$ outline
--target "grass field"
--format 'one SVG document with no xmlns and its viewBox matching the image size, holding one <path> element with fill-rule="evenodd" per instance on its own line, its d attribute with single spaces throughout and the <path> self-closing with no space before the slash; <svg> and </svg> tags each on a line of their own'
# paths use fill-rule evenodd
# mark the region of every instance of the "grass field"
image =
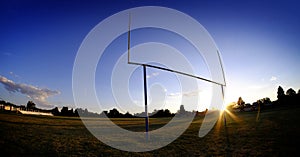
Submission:
<svg viewBox="0 0 300 157">
<path fill-rule="evenodd" d="M 227 128 L 222 124 L 216 126 L 203 138 L 198 138 L 198 133 L 203 117 L 197 117 L 183 135 L 173 142 L 165 147 L 150 152 L 134 153 L 121 151 L 110 147 L 102 143 L 93 136 L 84 126 L 79 118 L 58 117 L 36 116 L 29 116 L 12 113 L 0 112 L 0 149 L 2 156 L 299 156 L 299 152 L 300 132 L 300 108 L 277 108 L 261 112 L 258 121 L 256 121 L 257 112 L 235 113 L 233 117 L 226 113 L 227 121 Z M 122 127 L 130 130 L 139 131 L 143 131 L 143 119 L 113 119 L 114 122 Z M 161 127 L 171 119 L 168 118 L 150 119 L 150 129 L 155 129 Z"/>
</svg>

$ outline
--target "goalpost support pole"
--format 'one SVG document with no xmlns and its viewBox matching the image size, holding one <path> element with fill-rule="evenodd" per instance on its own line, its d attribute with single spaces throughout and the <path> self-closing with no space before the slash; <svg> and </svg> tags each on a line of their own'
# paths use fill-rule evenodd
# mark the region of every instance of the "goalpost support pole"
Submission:
<svg viewBox="0 0 300 157">
<path fill-rule="evenodd" d="M 146 138 L 148 141 L 149 136 L 148 138 L 149 124 L 149 120 L 147 106 L 147 80 L 146 69 L 146 65 L 143 65 L 143 74 L 144 78 L 143 76 L 144 80 L 144 92 L 145 108 L 145 126 Z"/>
<path fill-rule="evenodd" d="M 226 117 L 226 107 L 223 112 L 224 124 L 225 128 L 227 124 Z M 223 102 L 224 100 L 224 92 L 223 85 L 221 85 L 222 96 Z M 223 105 L 224 105 L 224 104 L 223 103 Z"/>
</svg>

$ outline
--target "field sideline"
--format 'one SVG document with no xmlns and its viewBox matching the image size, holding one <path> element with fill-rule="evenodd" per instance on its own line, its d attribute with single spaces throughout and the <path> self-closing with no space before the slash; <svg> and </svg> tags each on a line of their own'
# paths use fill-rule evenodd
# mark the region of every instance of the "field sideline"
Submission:
<svg viewBox="0 0 300 157">
<path fill-rule="evenodd" d="M 110 147 L 97 140 L 84 126 L 79 118 L 62 117 L 34 116 L 3 112 L 0 112 L 0 151 L 5 156 L 296 156 L 299 154 L 298 145 L 300 141 L 300 108 L 277 108 L 268 110 L 261 112 L 258 122 L 256 119 L 256 112 L 238 113 L 234 113 L 234 116 L 226 113 L 227 121 L 227 126 L 225 129 L 223 123 L 214 127 L 209 134 L 202 138 L 198 138 L 198 133 L 203 117 L 196 117 L 186 132 L 180 137 L 172 143 L 160 149 L 149 152 L 139 153 L 124 152 Z M 143 119 L 112 119 L 115 123 L 128 130 L 143 131 Z M 169 118 L 150 118 L 150 129 L 155 129 L 161 127 L 171 119 Z"/>
</svg>

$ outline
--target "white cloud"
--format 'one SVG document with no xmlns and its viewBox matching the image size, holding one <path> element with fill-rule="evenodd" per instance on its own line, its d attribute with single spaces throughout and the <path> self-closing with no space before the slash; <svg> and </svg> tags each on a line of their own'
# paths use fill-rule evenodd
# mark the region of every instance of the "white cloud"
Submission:
<svg viewBox="0 0 300 157">
<path fill-rule="evenodd" d="M 273 76 L 270 78 L 270 81 L 276 81 L 277 79 L 277 77 Z"/>
<path fill-rule="evenodd" d="M 182 94 L 179 92 L 175 93 L 171 93 L 167 95 L 173 97 L 174 96 L 178 96 Z"/>
<path fill-rule="evenodd" d="M 168 94 L 168 96 L 172 97 L 177 96 L 175 97 L 181 96 L 179 97 L 184 96 L 188 97 L 193 96 L 198 96 L 200 91 L 189 91 L 187 92 L 182 92 L 184 93 L 179 92 L 173 93 Z"/>
<path fill-rule="evenodd" d="M 13 72 L 9 72 L 10 75 L 16 78 L 20 78 L 18 75 Z"/>
<path fill-rule="evenodd" d="M 47 107 L 51 107 L 53 106 L 48 104 L 47 99 L 49 96 L 53 96 L 61 93 L 58 91 L 52 90 L 45 88 L 39 88 L 35 86 L 26 84 L 18 83 L 13 82 L 13 81 L 6 78 L 7 77 L 0 76 L 0 83 L 2 83 L 7 91 L 13 93 L 17 92 L 21 93 L 25 95 L 39 105 L 41 105 Z"/>
<path fill-rule="evenodd" d="M 158 76 L 160 74 L 157 72 L 153 72 L 155 73 L 151 73 L 151 74 L 146 76 L 146 78 L 149 78 Z"/>
<path fill-rule="evenodd" d="M 199 91 L 189 91 L 191 92 L 187 92 L 183 93 L 183 96 L 189 97 L 192 96 L 198 96 L 199 95 Z"/>
<path fill-rule="evenodd" d="M 152 73 L 153 76 L 158 76 L 160 74 L 157 72 Z"/>
</svg>

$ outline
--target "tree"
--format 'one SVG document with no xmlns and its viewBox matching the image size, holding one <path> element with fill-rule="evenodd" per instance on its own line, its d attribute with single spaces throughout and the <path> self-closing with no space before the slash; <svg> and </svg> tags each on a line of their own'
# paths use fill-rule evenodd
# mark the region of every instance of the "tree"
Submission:
<svg viewBox="0 0 300 157">
<path fill-rule="evenodd" d="M 186 112 L 183 104 L 182 106 L 181 104 L 180 109 L 178 112 L 178 113 L 183 114 L 187 113 Z"/>
<path fill-rule="evenodd" d="M 107 117 L 108 113 L 108 111 L 102 111 L 100 115 L 98 116 L 103 117 Z"/>
<path fill-rule="evenodd" d="M 286 93 L 286 95 L 291 96 L 295 96 L 296 94 L 295 90 L 291 88 L 289 88 Z"/>
<path fill-rule="evenodd" d="M 126 118 L 132 118 L 134 116 L 127 111 L 124 116 Z"/>
<path fill-rule="evenodd" d="M 4 104 L 3 105 L 7 103 L 3 100 L 0 100 L 0 104 Z"/>
<path fill-rule="evenodd" d="M 7 103 L 3 100 L 0 100 L 0 106 L 1 110 L 4 110 L 4 105 Z"/>
<path fill-rule="evenodd" d="M 57 116 L 58 115 L 60 114 L 58 107 L 54 107 L 56 108 L 52 109 L 52 111 L 51 111 L 53 115 Z"/>
<path fill-rule="evenodd" d="M 262 103 L 265 105 L 271 104 L 273 102 L 270 100 L 271 99 L 267 97 L 262 99 Z"/>
<path fill-rule="evenodd" d="M 165 117 L 171 117 L 172 115 L 170 111 L 171 110 L 165 109 L 164 114 Z"/>
<path fill-rule="evenodd" d="M 165 117 L 172 117 L 173 116 L 170 111 L 171 110 L 166 109 L 164 110 L 162 109 L 157 111 L 155 108 L 154 112 L 152 112 L 150 117 L 154 118 Z M 183 109 L 180 113 L 180 111 L 177 112 L 180 114 L 182 114 L 187 111 L 184 110 L 184 107 Z"/>
<path fill-rule="evenodd" d="M 109 111 L 108 116 L 110 118 L 118 118 L 120 115 L 119 111 L 115 108 L 113 108 L 113 109 Z"/>
<path fill-rule="evenodd" d="M 297 93 L 297 95 L 300 95 L 300 88 Z"/>
<path fill-rule="evenodd" d="M 63 116 L 67 116 L 68 114 L 68 107 L 63 107 L 61 111 L 61 115 Z"/>
<path fill-rule="evenodd" d="M 283 88 L 280 86 L 279 85 L 277 92 L 277 97 L 279 101 L 281 99 L 285 96 Z"/>
<path fill-rule="evenodd" d="M 237 103 L 237 104 L 239 107 L 241 111 L 243 111 L 245 106 L 245 103 L 241 97 L 239 97 Z"/>
<path fill-rule="evenodd" d="M 35 109 L 36 108 L 36 104 L 34 103 L 32 102 L 34 101 L 28 101 L 27 104 L 27 108 L 30 109 Z"/>
<path fill-rule="evenodd" d="M 70 116 L 74 116 L 74 112 L 73 108 L 69 110 L 68 111 L 67 115 Z"/>
<path fill-rule="evenodd" d="M 245 103 L 241 97 L 239 97 L 237 103 L 239 105 L 244 105 Z"/>
</svg>

